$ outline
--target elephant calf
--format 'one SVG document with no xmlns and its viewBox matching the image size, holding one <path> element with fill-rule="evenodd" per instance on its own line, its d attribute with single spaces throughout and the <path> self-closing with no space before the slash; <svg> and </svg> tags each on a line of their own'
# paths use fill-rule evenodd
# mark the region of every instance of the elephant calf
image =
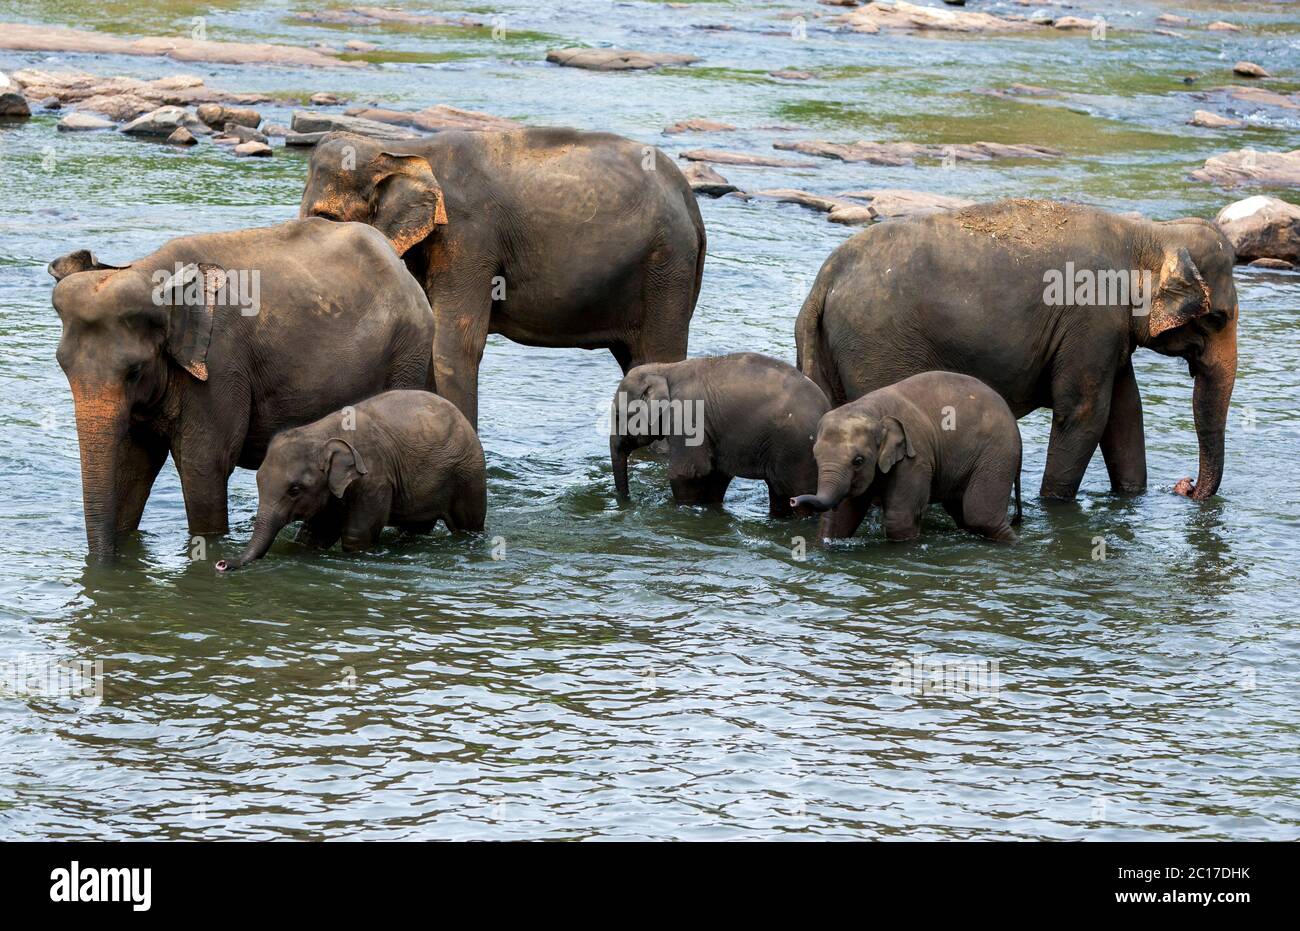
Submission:
<svg viewBox="0 0 1300 931">
<path fill-rule="evenodd" d="M 453 531 L 482 531 L 486 510 L 485 458 L 476 433 L 454 405 L 432 393 L 416 390 L 393 390 L 378 395 L 309 424 L 281 432 L 274 437 L 257 475 L 259 502 L 253 538 L 239 558 L 217 562 L 218 571 L 234 570 L 263 557 L 282 528 L 292 521 L 304 521 L 297 540 L 326 549 L 341 538 L 344 550 L 360 549 L 372 544 L 386 525 L 422 533 L 430 531 L 440 519 Z"/>
<path fill-rule="evenodd" d="M 618 385 L 611 415 L 610 446 L 616 489 L 620 497 L 628 497 L 628 453 L 663 438 L 669 445 L 669 479 L 675 500 L 687 504 L 720 504 L 733 477 L 761 479 L 768 485 L 771 516 L 784 517 L 792 515 L 791 496 L 816 488 L 817 470 L 811 446 L 818 421 L 830 406 L 824 394 L 812 381 L 787 364 L 753 352 L 637 366 Z"/>
<path fill-rule="evenodd" d="M 830 512 L 823 518 L 822 538 L 852 537 L 876 498 L 882 502 L 887 539 L 894 542 L 918 538 L 922 516 L 931 503 L 940 502 L 960 527 L 997 541 L 1014 542 L 1017 538 L 1010 525 L 1021 519 L 1020 481 L 1021 439 L 1013 413 L 999 394 L 978 379 L 950 372 L 933 371 L 919 374 L 870 393 L 825 415 L 819 423 L 814 451 L 819 471 L 817 494 L 795 497 L 790 504 Z M 1015 521 L 1007 521 L 1008 499 L 1014 484 L 1016 499 Z"/>
</svg>

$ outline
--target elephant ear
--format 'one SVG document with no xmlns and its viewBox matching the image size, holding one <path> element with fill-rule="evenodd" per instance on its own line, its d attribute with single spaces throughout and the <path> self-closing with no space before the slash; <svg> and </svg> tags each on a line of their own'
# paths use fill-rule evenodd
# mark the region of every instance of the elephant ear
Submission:
<svg viewBox="0 0 1300 931">
<path fill-rule="evenodd" d="M 57 282 L 70 275 L 89 270 L 118 269 L 129 268 L 129 265 L 123 266 L 113 265 L 99 261 L 89 250 L 82 249 L 69 253 L 54 260 L 47 267 L 47 271 Z"/>
<path fill-rule="evenodd" d="M 326 474 L 331 493 L 338 498 L 342 498 L 350 484 L 361 475 L 366 474 L 368 470 L 359 451 L 348 441 L 337 437 L 331 439 L 325 444 L 323 468 Z"/>
<path fill-rule="evenodd" d="M 383 152 L 377 160 L 374 201 L 372 207 L 373 225 L 387 237 L 400 256 L 428 237 L 438 225 L 448 224 L 443 193 L 427 160 L 420 156 Z"/>
<path fill-rule="evenodd" d="M 880 472 L 887 473 L 905 457 L 912 458 L 916 455 L 913 446 L 901 421 L 891 416 L 886 416 L 882 421 L 883 436 L 877 463 Z"/>
<path fill-rule="evenodd" d="M 1151 296 L 1147 326 L 1149 337 L 1155 337 L 1166 331 L 1179 327 L 1211 310 L 1210 291 L 1186 248 L 1167 251 Z"/>
<path fill-rule="evenodd" d="M 166 345 L 169 354 L 192 375 L 201 381 L 208 380 L 207 360 L 216 309 L 227 279 L 226 271 L 218 266 L 206 263 L 191 263 L 181 267 L 169 276 L 162 270 L 155 273 L 154 304 L 167 308 Z"/>
</svg>

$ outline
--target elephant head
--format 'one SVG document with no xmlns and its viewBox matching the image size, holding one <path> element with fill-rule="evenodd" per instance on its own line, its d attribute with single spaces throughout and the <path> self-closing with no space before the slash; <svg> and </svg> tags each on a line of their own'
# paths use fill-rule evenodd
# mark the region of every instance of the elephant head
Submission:
<svg viewBox="0 0 1300 931">
<path fill-rule="evenodd" d="M 1199 446 L 1199 470 L 1196 482 L 1184 478 L 1174 489 L 1179 493 L 1200 500 L 1215 495 L 1223 475 L 1225 430 L 1236 373 L 1238 304 L 1232 270 L 1236 258 L 1232 245 L 1216 224 L 1193 218 L 1155 224 L 1151 240 L 1145 247 L 1147 269 L 1154 269 L 1152 291 L 1144 315 L 1133 316 L 1135 342 L 1160 353 L 1185 358 L 1194 381 L 1193 410 Z"/>
<path fill-rule="evenodd" d="M 662 437 L 651 430 L 652 426 L 663 421 L 647 416 L 654 407 L 668 404 L 671 400 L 671 392 L 661 364 L 645 364 L 632 369 L 619 384 L 612 403 L 610 419 L 610 450 L 617 494 L 624 499 L 629 495 L 628 472 L 628 458 L 631 452 L 654 442 Z"/>
<path fill-rule="evenodd" d="M 353 481 L 368 471 L 362 455 L 350 441 L 334 436 L 324 441 L 300 429 L 281 432 L 273 439 L 257 475 L 259 501 L 252 538 L 243 552 L 233 560 L 219 560 L 215 569 L 223 572 L 238 569 L 264 556 L 281 530 L 291 522 L 309 519 L 322 511 L 333 498 L 341 499 Z"/>
<path fill-rule="evenodd" d="M 362 222 L 377 228 L 388 238 L 400 256 L 432 234 L 436 227 L 447 223 L 443 192 L 428 161 L 419 155 L 387 150 L 374 140 L 348 133 L 332 133 L 317 145 L 311 158 L 308 177 L 300 207 L 300 218 L 321 217 L 329 220 Z"/>
<path fill-rule="evenodd" d="M 834 508 L 847 497 L 864 495 L 879 473 L 889 473 L 902 459 L 915 457 L 915 450 L 903 423 L 895 416 L 856 411 L 848 406 L 828 412 L 820 421 L 814 447 L 814 455 L 818 468 L 818 487 L 815 495 L 801 495 L 791 499 L 791 507 L 807 507 L 816 511 L 826 511 Z"/>
<path fill-rule="evenodd" d="M 225 272 L 217 266 L 192 264 L 152 272 L 130 266 L 113 266 L 98 261 L 89 251 L 81 250 L 56 259 L 47 269 L 57 281 L 51 300 L 62 321 L 62 335 L 55 355 L 69 382 L 73 397 L 80 452 L 85 521 L 90 554 L 93 559 L 107 559 L 115 554 L 115 537 L 130 521 L 121 502 L 132 493 L 131 482 L 138 482 L 130 433 L 133 417 L 159 405 L 173 377 L 207 381 L 207 356 L 218 292 L 225 285 Z"/>
</svg>

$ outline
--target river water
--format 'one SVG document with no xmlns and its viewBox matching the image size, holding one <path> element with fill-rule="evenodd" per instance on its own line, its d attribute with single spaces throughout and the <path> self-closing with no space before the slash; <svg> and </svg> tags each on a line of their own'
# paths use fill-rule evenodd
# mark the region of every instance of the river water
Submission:
<svg viewBox="0 0 1300 931">
<path fill-rule="evenodd" d="M 492 337 L 481 377 L 481 432 L 489 469 L 489 530 L 479 539 L 386 537 L 373 553 L 315 553 L 283 539 L 254 570 L 218 578 L 210 562 L 247 538 L 257 500 L 252 472 L 232 479 L 232 537 L 191 561 L 178 482 L 168 464 L 120 569 L 86 567 L 76 440 L 45 263 L 78 247 L 123 263 L 178 234 L 271 224 L 294 215 L 307 166 L 298 153 L 250 162 L 206 144 L 186 153 L 112 134 L 56 134 L 52 113 L 0 129 L 0 470 L 0 662 L 8 673 L 63 661 L 102 663 L 102 701 L 10 687 L 0 693 L 0 836 L 11 838 L 811 838 L 1294 839 L 1300 835 L 1296 483 L 1299 350 L 1300 275 L 1240 269 L 1241 359 L 1221 494 L 1200 505 L 1171 494 L 1172 482 L 1196 470 L 1189 381 L 1182 363 L 1144 352 L 1136 358 L 1144 399 L 1152 490 L 1137 500 L 1112 499 L 1099 456 L 1075 505 L 1044 507 L 1035 498 L 1049 430 L 1046 411 L 1024 419 L 1026 515 L 1017 547 L 993 547 L 957 531 L 937 508 L 918 546 L 886 546 L 877 516 L 854 541 L 800 553 L 794 539 L 814 527 L 768 520 L 763 486 L 738 480 L 721 511 L 674 507 L 659 460 L 635 464 L 631 505 L 616 503 L 600 419 L 619 373 L 608 353 L 524 348 Z M 208 38 L 306 43 L 361 38 L 382 46 L 365 72 L 199 65 L 144 58 L 0 52 L 0 69 L 71 68 L 144 77 L 198 72 L 214 87 L 283 94 L 262 113 L 287 124 L 293 95 L 325 90 L 398 108 L 447 103 L 538 123 L 607 129 L 677 151 L 704 145 L 765 154 L 782 138 L 1029 142 L 1065 149 L 1064 160 L 886 168 L 817 160 L 818 168 L 720 169 L 741 188 L 796 187 L 823 193 L 894 186 L 986 199 L 1007 196 L 1065 197 L 1160 218 L 1213 212 L 1241 195 L 1185 180 L 1206 156 L 1240 146 L 1295 148 L 1300 110 L 1263 115 L 1243 135 L 1189 128 L 1190 89 L 1231 82 L 1230 63 L 1248 57 L 1279 73 L 1273 89 L 1296 90 L 1300 27 L 1293 6 L 1267 3 L 1083 4 L 1051 11 L 1108 17 L 1108 38 L 862 36 L 827 29 L 833 8 L 811 3 L 492 2 L 471 9 L 425 0 L 404 9 L 464 11 L 505 31 L 396 27 L 335 29 L 291 19 L 292 4 L 249 2 L 84 5 L 3 0 L 0 17 L 137 34 L 184 34 L 201 14 Z M 793 318 L 823 258 L 854 231 L 794 205 L 702 200 L 710 251 L 690 344 L 693 355 L 752 349 L 793 361 Z M 702 64 L 650 74 L 599 74 L 543 64 L 548 46 L 603 43 L 700 55 Z M 1186 39 L 1123 31 L 1164 10 L 1250 24 L 1242 34 L 1188 30 Z M 740 131 L 665 137 L 661 128 L 689 116 L 725 120 Z M 976 92 L 1017 82 L 1049 86 L 1063 96 L 1016 101 Z M 772 68 L 807 68 L 816 79 L 782 84 L 765 76 Z M 930 689 L 947 673 L 976 687 Z M 807 16 L 804 39 L 782 13 Z"/>
</svg>

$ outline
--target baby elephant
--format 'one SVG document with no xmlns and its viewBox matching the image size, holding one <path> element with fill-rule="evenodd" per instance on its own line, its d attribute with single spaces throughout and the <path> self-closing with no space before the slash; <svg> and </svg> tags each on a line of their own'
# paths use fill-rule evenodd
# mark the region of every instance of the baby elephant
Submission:
<svg viewBox="0 0 1300 931">
<path fill-rule="evenodd" d="M 386 525 L 417 532 L 429 532 L 441 518 L 452 531 L 482 531 L 486 512 L 485 458 L 475 431 L 455 406 L 439 396 L 421 390 L 396 390 L 382 393 L 309 424 L 275 434 L 257 474 L 259 502 L 252 539 L 240 557 L 215 564 L 218 571 L 234 570 L 263 557 L 282 528 L 292 521 L 304 521 L 296 540 L 327 549 L 341 538 L 344 550 L 361 549 L 373 543 Z"/>
<path fill-rule="evenodd" d="M 617 494 L 628 497 L 628 453 L 663 438 L 668 442 L 668 475 L 675 500 L 686 504 L 720 504 L 733 477 L 761 479 L 768 485 L 770 515 L 785 518 L 794 512 L 789 499 L 816 487 L 817 467 L 811 449 L 817 422 L 830 407 L 823 393 L 813 382 L 786 363 L 752 352 L 633 367 L 619 384 L 611 411 L 610 448 Z"/>
<path fill-rule="evenodd" d="M 814 450 L 819 470 L 818 493 L 796 497 L 791 503 L 831 512 L 822 519 L 822 538 L 848 538 L 855 533 L 873 502 L 880 499 L 883 507 L 887 539 L 901 542 L 919 537 L 922 514 L 932 502 L 940 502 L 960 527 L 997 541 L 1014 542 L 1017 538 L 1010 525 L 1021 520 L 1020 482 L 1021 440 L 1015 418 L 1001 396 L 978 379 L 950 372 L 931 370 L 870 393 L 830 412 L 820 420 Z M 1008 523 L 1008 499 L 1014 484 L 1016 499 L 1015 520 Z"/>
</svg>

